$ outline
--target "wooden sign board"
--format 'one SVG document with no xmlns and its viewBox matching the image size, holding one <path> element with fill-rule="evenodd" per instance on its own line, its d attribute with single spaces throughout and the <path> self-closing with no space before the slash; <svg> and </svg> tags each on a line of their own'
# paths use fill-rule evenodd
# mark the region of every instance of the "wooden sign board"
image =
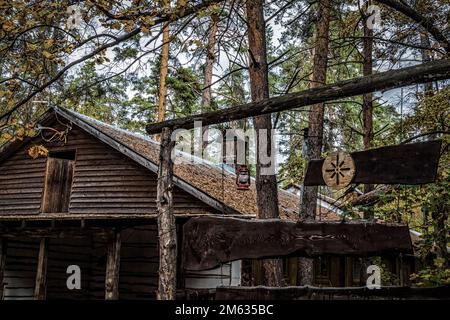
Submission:
<svg viewBox="0 0 450 320">
<path fill-rule="evenodd" d="M 290 256 L 304 256 L 311 257 L 323 255 L 350 255 L 363 256 L 404 253 L 412 253 L 412 246 L 408 226 L 397 224 L 358 222 L 293 222 L 274 219 L 246 220 L 242 219 L 213 217 L 199 217 L 190 219 L 183 227 L 183 268 L 191 270 L 204 270 L 216 267 L 223 263 L 235 260 Z"/>
<path fill-rule="evenodd" d="M 405 184 L 410 185 L 430 183 L 435 181 L 440 154 L 441 144 L 440 140 L 434 141 L 383 147 L 359 152 L 355 152 L 350 154 L 353 160 L 356 171 L 351 183 L 372 184 Z M 304 181 L 305 186 L 325 185 L 322 169 L 323 169 L 324 159 L 309 161 Z"/>
</svg>

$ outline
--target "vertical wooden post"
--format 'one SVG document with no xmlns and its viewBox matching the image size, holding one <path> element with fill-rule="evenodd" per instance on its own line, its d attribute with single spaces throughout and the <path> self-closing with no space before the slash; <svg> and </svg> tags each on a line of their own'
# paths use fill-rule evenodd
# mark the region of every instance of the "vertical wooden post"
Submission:
<svg viewBox="0 0 450 320">
<path fill-rule="evenodd" d="M 287 258 L 288 270 L 288 276 L 289 282 L 288 280 L 288 285 L 292 286 L 296 286 L 297 284 L 297 268 L 298 258 L 296 257 L 290 257 L 292 258 Z"/>
<path fill-rule="evenodd" d="M 120 262 L 121 240 L 121 235 L 120 231 L 114 230 L 113 234 L 107 245 L 107 260 L 106 264 L 105 287 L 105 300 L 119 300 L 119 282 Z"/>
<path fill-rule="evenodd" d="M 35 284 L 34 299 L 37 300 L 46 300 L 46 292 L 47 272 L 47 268 L 48 248 L 49 242 L 48 238 L 42 238 L 40 242 L 38 260 L 38 264 L 37 268 Z"/>
<path fill-rule="evenodd" d="M 7 240 L 5 239 L 0 238 L 0 300 L 4 300 L 4 274 L 6 262 L 7 246 Z"/>
<path fill-rule="evenodd" d="M 397 273 L 399 278 L 399 284 L 400 286 L 404 286 L 406 285 L 404 269 L 403 256 L 400 254 L 401 255 L 396 258 L 397 269 Z"/>
<path fill-rule="evenodd" d="M 158 225 L 159 245 L 159 280 L 157 296 L 157 300 L 174 300 L 176 296 L 177 268 L 177 242 L 176 225 L 173 210 L 173 197 L 172 193 L 173 183 L 173 163 L 171 157 L 172 150 L 174 146 L 174 142 L 171 138 L 172 133 L 172 129 L 167 127 L 162 129 L 159 163 L 157 190 Z"/>
<path fill-rule="evenodd" d="M 351 257 L 345 257 L 345 286 L 348 287 L 352 287 L 353 285 L 353 258 Z"/>
</svg>

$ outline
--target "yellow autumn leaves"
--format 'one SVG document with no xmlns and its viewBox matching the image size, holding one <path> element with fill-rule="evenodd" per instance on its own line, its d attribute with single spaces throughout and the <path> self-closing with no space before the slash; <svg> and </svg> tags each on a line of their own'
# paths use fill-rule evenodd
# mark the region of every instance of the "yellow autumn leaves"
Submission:
<svg viewBox="0 0 450 320">
<path fill-rule="evenodd" d="M 17 119 L 13 118 L 8 121 L 8 122 L 3 128 L 9 130 L 4 130 L 0 135 L 0 145 L 3 145 L 4 143 L 18 141 L 16 140 L 23 141 L 26 137 L 35 136 L 36 133 L 34 129 L 35 123 L 29 123 L 25 125 L 18 123 Z"/>
<path fill-rule="evenodd" d="M 48 156 L 48 149 L 47 149 L 42 145 L 32 145 L 28 150 L 28 151 L 29 156 L 36 160 L 39 156 L 43 156 L 44 157 Z"/>
</svg>

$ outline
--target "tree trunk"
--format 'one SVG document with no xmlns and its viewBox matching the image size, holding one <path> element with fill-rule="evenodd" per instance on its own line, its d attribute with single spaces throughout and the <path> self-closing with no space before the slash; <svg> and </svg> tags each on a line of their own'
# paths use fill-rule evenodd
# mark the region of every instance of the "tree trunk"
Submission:
<svg viewBox="0 0 450 320">
<path fill-rule="evenodd" d="M 430 41 L 428 35 L 424 33 L 420 33 L 420 36 L 421 46 L 425 47 L 429 47 L 431 46 Z M 424 63 L 432 61 L 431 60 L 430 54 L 429 50 L 423 49 L 421 49 L 422 62 Z M 433 93 L 433 82 L 429 82 L 424 84 L 425 95 L 429 96 L 434 94 Z"/>
<path fill-rule="evenodd" d="M 250 63 L 249 70 L 252 102 L 257 102 L 269 98 L 268 69 L 266 51 L 266 39 L 265 24 L 263 6 L 263 0 L 248 0 L 246 4 L 248 28 L 249 57 Z M 270 157 L 272 167 L 274 164 L 275 153 L 273 155 L 271 129 L 272 129 L 271 114 L 253 117 L 254 126 L 256 131 L 257 137 L 256 141 L 257 146 L 256 182 L 258 211 L 258 218 L 279 218 L 277 182 L 275 172 L 264 172 L 270 168 L 261 163 L 261 154 L 266 154 Z M 262 266 L 264 277 L 264 284 L 268 286 L 281 286 L 283 282 L 282 260 L 276 259 L 268 259 L 263 261 Z M 260 136 L 266 134 L 267 145 L 264 144 Z"/>
<path fill-rule="evenodd" d="M 326 83 L 326 78 L 328 54 L 330 14 L 330 0 L 319 0 L 318 16 L 316 30 L 316 42 L 314 52 L 314 58 L 313 71 L 310 88 L 320 87 Z M 307 149 L 307 160 L 318 159 L 321 157 L 321 152 L 323 141 L 324 103 L 315 104 L 310 107 L 308 128 Z M 302 191 L 300 214 L 300 220 L 311 220 L 315 219 L 317 204 L 317 200 L 318 186 L 304 187 Z M 313 285 L 313 259 L 299 259 L 298 277 L 303 285 Z"/>
<path fill-rule="evenodd" d="M 433 231 L 438 249 L 438 256 L 444 259 L 444 268 L 450 268 L 450 254 L 447 246 L 449 238 L 448 232 L 446 228 L 446 224 L 448 220 L 449 216 L 449 209 L 444 205 L 440 205 L 436 211 L 432 213 L 432 218 L 435 222 L 434 226 Z"/>
<path fill-rule="evenodd" d="M 169 51 L 170 38 L 169 29 L 169 23 L 165 23 L 163 27 L 163 41 L 161 54 L 160 77 L 159 81 L 158 104 L 158 116 L 157 118 L 158 122 L 165 120 L 166 106 L 166 102 L 167 90 L 166 81 L 168 69 Z M 163 0 L 163 6 L 166 11 L 168 11 L 170 7 L 170 0 Z"/>
<path fill-rule="evenodd" d="M 208 38 L 207 53 L 204 70 L 204 88 L 202 93 L 201 108 L 201 112 L 210 111 L 211 99 L 211 88 L 213 73 L 213 67 L 215 60 L 215 54 L 216 38 L 218 26 L 218 14 L 214 12 L 211 16 L 211 20 L 210 25 Z M 204 140 L 207 130 L 207 125 L 202 128 L 202 141 L 203 151 L 207 147 L 208 141 Z"/>
<path fill-rule="evenodd" d="M 161 135 L 161 146 L 159 160 L 159 164 L 157 188 L 158 229 L 159 241 L 159 282 L 157 296 L 157 300 L 174 300 L 176 296 L 177 258 L 177 241 L 176 226 L 173 209 L 173 196 L 172 192 L 173 186 L 173 163 L 171 157 L 171 153 L 174 146 L 174 142 L 171 138 L 172 132 L 169 128 L 164 128 Z"/>
<path fill-rule="evenodd" d="M 372 147 L 373 133 L 373 93 L 368 93 L 363 95 L 363 138 L 364 150 L 368 150 Z M 363 50 L 362 54 L 363 58 L 363 76 L 368 76 L 372 75 L 373 65 L 372 53 L 373 51 L 373 30 L 369 28 L 367 23 L 368 15 L 363 11 L 363 20 L 362 18 L 364 36 L 363 41 Z M 363 215 L 364 219 L 374 219 L 373 208 L 365 208 Z M 374 189 L 373 184 L 366 184 L 364 187 L 364 193 L 368 193 Z"/>
</svg>

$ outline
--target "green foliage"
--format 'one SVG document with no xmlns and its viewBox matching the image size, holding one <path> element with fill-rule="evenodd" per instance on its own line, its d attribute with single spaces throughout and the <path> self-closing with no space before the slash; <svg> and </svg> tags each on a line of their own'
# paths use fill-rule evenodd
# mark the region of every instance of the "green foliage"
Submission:
<svg viewBox="0 0 450 320">
<path fill-rule="evenodd" d="M 414 285 L 422 287 L 436 286 L 443 285 L 450 285 L 450 268 L 446 268 L 444 259 L 440 258 L 435 258 L 432 265 L 420 270 L 418 273 L 412 274 L 410 279 Z"/>
<path fill-rule="evenodd" d="M 375 257 L 371 260 L 371 264 L 373 264 L 379 267 L 381 272 L 381 282 L 382 286 L 396 286 L 400 285 L 400 280 L 398 276 L 394 273 L 390 271 L 388 266 L 386 262 L 380 257 Z"/>
<path fill-rule="evenodd" d="M 201 86 L 199 82 L 199 78 L 193 69 L 180 66 L 173 70 L 171 70 L 168 76 L 167 81 L 168 88 L 171 92 L 169 109 L 173 114 L 175 116 L 191 114 L 196 113 L 199 108 L 199 94 Z"/>
</svg>

